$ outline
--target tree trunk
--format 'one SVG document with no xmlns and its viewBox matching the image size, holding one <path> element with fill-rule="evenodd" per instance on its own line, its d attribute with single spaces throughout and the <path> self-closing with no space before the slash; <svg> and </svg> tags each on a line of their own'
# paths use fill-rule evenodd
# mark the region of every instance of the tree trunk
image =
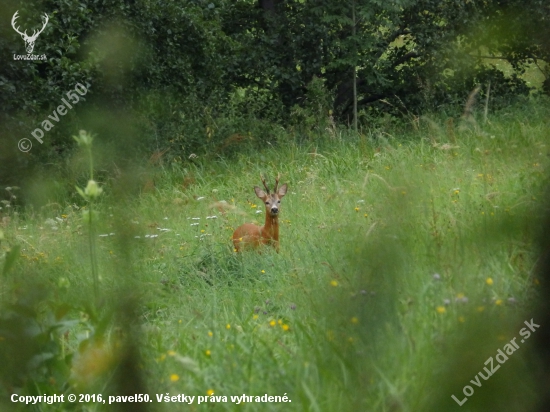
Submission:
<svg viewBox="0 0 550 412">
<path fill-rule="evenodd" d="M 357 118 L 357 68 L 354 60 L 353 70 L 353 120 L 354 130 L 357 134 L 358 131 Z M 355 0 L 352 0 L 352 35 L 354 43 L 354 58 L 355 60 L 356 54 L 355 46 L 356 28 Z"/>
</svg>

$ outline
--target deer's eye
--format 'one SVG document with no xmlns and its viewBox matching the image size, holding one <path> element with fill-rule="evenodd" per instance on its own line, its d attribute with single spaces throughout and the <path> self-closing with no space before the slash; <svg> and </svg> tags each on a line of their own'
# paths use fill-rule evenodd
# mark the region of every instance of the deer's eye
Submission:
<svg viewBox="0 0 550 412">
<path fill-rule="evenodd" d="M 267 205 L 269 205 L 269 202 L 267 201 L 264 203 Z"/>
<path fill-rule="evenodd" d="M 281 201 L 279 199 L 277 203 L 280 203 Z"/>
</svg>

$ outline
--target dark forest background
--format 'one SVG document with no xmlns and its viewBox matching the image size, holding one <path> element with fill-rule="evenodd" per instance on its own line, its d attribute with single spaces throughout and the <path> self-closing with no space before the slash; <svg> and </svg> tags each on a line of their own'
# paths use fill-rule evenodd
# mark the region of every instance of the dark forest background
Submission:
<svg viewBox="0 0 550 412">
<path fill-rule="evenodd" d="M 545 77 L 543 92 L 550 93 L 549 70 L 545 63 L 550 60 L 550 5 L 544 0 L 476 1 L 452 0 L 390 1 L 368 0 L 327 1 L 285 0 L 247 0 L 117 1 L 107 0 L 43 1 L 5 1 L 0 8 L 0 49 L 3 60 L 0 70 L 0 98 L 3 151 L 11 150 L 21 136 L 26 136 L 60 104 L 60 99 L 79 82 L 91 90 L 86 99 L 46 136 L 47 143 L 31 152 L 43 159 L 64 153 L 76 127 L 85 127 L 90 118 L 105 116 L 119 120 L 119 128 L 132 127 L 132 147 L 169 149 L 170 156 L 187 158 L 192 152 L 230 146 L 234 141 L 276 139 L 273 135 L 274 124 L 308 131 L 313 125 L 310 115 L 320 112 L 341 125 L 353 124 L 353 85 L 355 68 L 359 125 L 368 126 L 381 116 L 413 116 L 436 111 L 459 116 L 469 93 L 479 84 L 481 100 L 490 89 L 491 109 L 497 109 L 530 92 L 530 86 L 520 77 L 528 67 L 536 66 Z M 46 54 L 47 61 L 14 61 L 12 54 L 25 54 L 23 41 L 9 23 L 17 9 L 20 16 L 18 24 L 29 32 L 40 27 L 43 12 L 51 16 L 48 24 L 37 40 L 34 54 Z M 128 151 L 127 138 L 117 138 L 117 128 L 102 131 L 112 140 L 121 140 L 120 150 Z M 512 65 L 510 74 L 496 68 L 494 63 L 505 61 Z"/>
</svg>

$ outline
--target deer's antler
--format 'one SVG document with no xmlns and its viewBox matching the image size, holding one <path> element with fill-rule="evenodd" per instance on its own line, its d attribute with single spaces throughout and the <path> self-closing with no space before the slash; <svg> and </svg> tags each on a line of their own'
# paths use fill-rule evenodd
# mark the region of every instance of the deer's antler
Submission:
<svg viewBox="0 0 550 412">
<path fill-rule="evenodd" d="M 42 27 L 37 33 L 36 30 L 34 31 L 32 36 L 30 37 L 34 38 L 38 37 L 38 36 L 45 28 L 49 20 L 49 18 L 47 14 L 45 12 L 43 16 L 42 15 L 43 25 Z"/>
<path fill-rule="evenodd" d="M 11 23 L 13 28 L 16 32 L 22 36 L 27 36 L 26 31 L 23 33 L 20 31 L 18 27 L 16 27 L 16 20 L 19 16 L 18 15 L 18 11 L 16 11 L 12 18 L 12 19 Z"/>
<path fill-rule="evenodd" d="M 16 11 L 12 18 L 12 21 L 11 21 L 13 29 L 19 34 L 27 41 L 27 40 L 31 41 L 36 39 L 45 28 L 49 20 L 48 14 L 44 13 L 43 17 L 42 15 L 43 24 L 42 28 L 39 30 L 34 30 L 32 35 L 30 36 L 27 35 L 26 30 L 24 32 L 20 32 L 19 27 L 16 27 L 16 21 L 19 16 L 18 15 L 18 11 Z"/>
<path fill-rule="evenodd" d="M 276 193 L 277 193 L 280 176 L 280 173 L 278 173 L 276 180 L 274 191 Z"/>
<path fill-rule="evenodd" d="M 266 183 L 265 179 L 261 173 L 260 176 L 260 177 L 265 188 L 267 192 L 267 194 L 270 194 L 270 191 Z"/>
</svg>

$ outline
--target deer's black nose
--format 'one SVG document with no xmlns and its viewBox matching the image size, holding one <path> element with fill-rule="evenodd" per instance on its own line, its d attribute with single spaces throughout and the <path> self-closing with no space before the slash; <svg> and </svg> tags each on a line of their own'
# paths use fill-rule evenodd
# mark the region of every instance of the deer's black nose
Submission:
<svg viewBox="0 0 550 412">
<path fill-rule="evenodd" d="M 278 212 L 278 208 L 274 206 L 274 207 L 271 208 L 271 213 L 273 214 L 277 214 Z"/>
</svg>

